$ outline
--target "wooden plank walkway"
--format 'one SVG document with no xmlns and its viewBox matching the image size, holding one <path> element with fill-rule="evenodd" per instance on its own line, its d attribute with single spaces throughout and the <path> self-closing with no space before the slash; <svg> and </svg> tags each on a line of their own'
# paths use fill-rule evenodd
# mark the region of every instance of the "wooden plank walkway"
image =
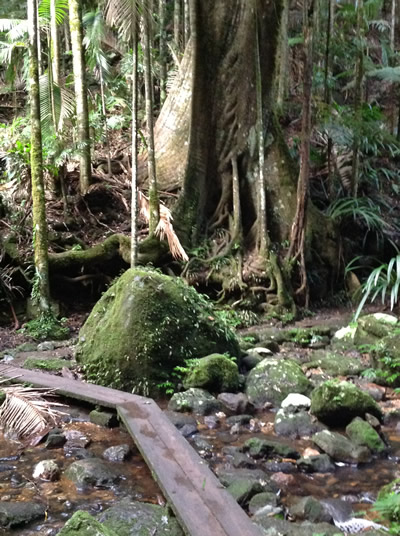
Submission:
<svg viewBox="0 0 400 536">
<path fill-rule="evenodd" d="M 126 426 L 157 481 L 186 534 L 193 536 L 261 536 L 261 529 L 254 524 L 231 496 L 223 487 L 204 461 L 198 455 L 164 414 L 153 400 L 120 391 L 57 376 L 42 372 L 23 369 L 0 364 L 0 376 L 11 378 L 17 377 L 16 381 L 30 383 L 36 386 L 55 389 L 59 394 L 107 407 L 115 408 Z"/>
</svg>

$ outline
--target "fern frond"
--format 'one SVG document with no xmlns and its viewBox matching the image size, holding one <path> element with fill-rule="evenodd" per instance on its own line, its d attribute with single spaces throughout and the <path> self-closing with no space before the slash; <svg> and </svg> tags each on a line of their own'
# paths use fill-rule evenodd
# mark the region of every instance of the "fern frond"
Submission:
<svg viewBox="0 0 400 536">
<path fill-rule="evenodd" d="M 68 11 L 68 0 L 56 0 L 55 12 L 55 16 L 57 25 L 61 25 L 63 22 Z M 38 10 L 39 14 L 39 17 L 43 19 L 48 22 L 51 16 L 50 13 L 50 0 L 41 0 Z"/>
</svg>

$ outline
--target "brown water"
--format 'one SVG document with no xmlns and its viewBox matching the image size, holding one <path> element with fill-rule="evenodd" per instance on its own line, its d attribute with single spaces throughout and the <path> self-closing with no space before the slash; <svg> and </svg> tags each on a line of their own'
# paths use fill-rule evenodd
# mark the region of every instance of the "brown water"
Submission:
<svg viewBox="0 0 400 536">
<path fill-rule="evenodd" d="M 20 443 L 7 440 L 0 434 L 0 501 L 32 501 L 41 503 L 47 507 L 47 521 L 40 520 L 24 527 L 4 530 L 0 534 L 32 536 L 37 535 L 53 535 L 76 510 L 83 509 L 95 514 L 110 506 L 120 497 L 129 496 L 136 500 L 155 503 L 163 503 L 164 499 L 159 488 L 153 479 L 150 471 L 135 447 L 129 434 L 120 428 L 108 429 L 86 422 L 74 422 L 63 426 L 64 430 L 78 430 L 91 441 L 86 449 L 95 456 L 100 458 L 105 449 L 113 445 L 128 444 L 132 447 L 132 455 L 127 461 L 114 464 L 122 474 L 122 479 L 111 489 L 88 488 L 83 491 L 77 490 L 76 486 L 63 475 L 64 470 L 77 458 L 66 456 L 62 448 L 52 449 L 45 449 L 42 444 L 34 447 L 22 447 Z M 39 462 L 48 459 L 54 460 L 61 469 L 61 479 L 55 482 L 45 482 L 32 478 L 33 467 Z"/>
</svg>

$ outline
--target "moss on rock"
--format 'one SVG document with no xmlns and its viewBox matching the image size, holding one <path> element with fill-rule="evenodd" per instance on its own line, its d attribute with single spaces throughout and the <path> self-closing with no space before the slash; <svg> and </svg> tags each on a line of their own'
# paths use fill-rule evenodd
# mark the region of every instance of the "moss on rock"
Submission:
<svg viewBox="0 0 400 536">
<path fill-rule="evenodd" d="M 95 383 L 148 395 L 155 393 L 158 384 L 168 379 L 175 366 L 183 365 L 185 360 L 191 358 L 198 358 L 214 352 L 228 352 L 233 356 L 239 356 L 239 347 L 234 333 L 214 316 L 212 307 L 201 295 L 178 279 L 166 276 L 154 270 L 138 269 L 130 269 L 117 279 L 95 306 L 80 332 L 77 353 L 77 359 L 83 366 L 87 378 Z"/>
<path fill-rule="evenodd" d="M 184 387 L 187 389 L 193 387 L 202 388 L 212 392 L 234 392 L 238 390 L 239 384 L 239 374 L 237 365 L 230 359 L 224 355 L 218 354 L 212 354 L 199 360 L 195 366 L 188 374 L 184 381 Z"/>
<path fill-rule="evenodd" d="M 84 534 L 87 536 L 119 536 L 112 529 L 108 528 L 103 525 L 87 512 L 81 511 L 76 511 L 59 533 L 58 531 L 58 536 L 78 536 Z"/>
<path fill-rule="evenodd" d="M 346 433 L 353 443 L 360 446 L 365 446 L 369 448 L 372 452 L 379 453 L 383 452 L 385 449 L 385 445 L 378 433 L 376 431 L 369 423 L 358 417 L 357 416 L 346 428 Z"/>
<path fill-rule="evenodd" d="M 23 367 L 24 368 L 32 370 L 33 369 L 37 369 L 49 371 L 61 371 L 63 367 L 69 368 L 73 368 L 76 362 L 59 358 L 45 359 L 41 359 L 32 357 L 28 357 L 25 361 Z"/>
<path fill-rule="evenodd" d="M 348 382 L 335 380 L 328 380 L 312 392 L 311 401 L 311 412 L 319 419 L 326 424 L 345 425 L 349 423 L 356 416 L 364 417 L 366 413 L 370 413 L 380 419 L 382 418 L 382 411 L 371 396 L 353 384 Z"/>
</svg>

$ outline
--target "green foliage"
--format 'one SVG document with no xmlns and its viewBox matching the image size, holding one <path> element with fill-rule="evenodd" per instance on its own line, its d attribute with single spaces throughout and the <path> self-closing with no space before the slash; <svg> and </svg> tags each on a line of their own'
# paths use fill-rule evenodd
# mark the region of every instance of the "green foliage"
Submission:
<svg viewBox="0 0 400 536">
<path fill-rule="evenodd" d="M 61 25 L 63 22 L 68 12 L 68 0 L 56 0 L 55 5 L 55 16 L 57 25 Z M 50 22 L 50 6 L 51 0 L 41 0 L 38 10 L 40 19 L 41 18 L 41 22 Z"/>
<path fill-rule="evenodd" d="M 389 529 L 389 533 L 397 536 L 400 532 L 400 493 L 394 491 L 378 498 L 378 499 L 374 504 L 374 510 L 378 512 L 383 519 L 387 520 L 390 524 Z"/>
<path fill-rule="evenodd" d="M 372 303 L 380 294 L 383 304 L 389 295 L 390 298 L 391 311 L 397 303 L 400 283 L 400 253 L 397 256 L 392 258 L 387 264 L 385 263 L 374 269 L 370 274 L 367 280 L 362 286 L 362 298 L 355 314 L 355 320 L 358 318 L 368 298 Z"/>
<path fill-rule="evenodd" d="M 58 320 L 52 312 L 42 312 L 39 317 L 30 321 L 25 325 L 24 330 L 26 333 L 35 339 L 41 340 L 48 339 L 63 339 L 68 335 L 69 331 L 65 324 L 67 319 Z"/>
</svg>

